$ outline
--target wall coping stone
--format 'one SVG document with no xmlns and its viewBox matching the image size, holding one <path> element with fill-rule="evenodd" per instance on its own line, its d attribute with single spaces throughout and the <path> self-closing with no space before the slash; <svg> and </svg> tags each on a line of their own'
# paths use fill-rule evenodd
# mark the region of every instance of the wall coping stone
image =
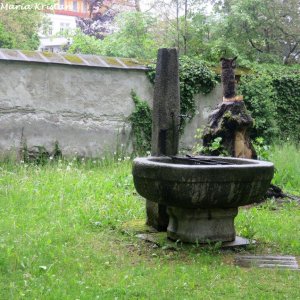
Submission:
<svg viewBox="0 0 300 300">
<path fill-rule="evenodd" d="M 11 49 L 0 48 L 0 61 L 20 61 L 38 63 L 55 64 L 72 65 L 89 67 L 110 68 L 120 69 L 143 70 L 148 70 L 146 64 L 150 63 L 144 60 L 129 58 L 110 57 L 95 55 L 75 54 L 34 51 Z"/>
</svg>

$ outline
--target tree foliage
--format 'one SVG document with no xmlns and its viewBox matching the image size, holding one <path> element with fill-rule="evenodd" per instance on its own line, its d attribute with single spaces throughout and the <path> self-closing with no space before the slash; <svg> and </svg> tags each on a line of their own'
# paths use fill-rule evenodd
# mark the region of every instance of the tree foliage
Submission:
<svg viewBox="0 0 300 300">
<path fill-rule="evenodd" d="M 77 18 L 76 23 L 78 28 L 86 35 L 94 37 L 98 39 L 103 39 L 107 35 L 113 33 L 114 29 L 112 23 L 114 19 L 118 12 L 114 10 L 109 7 L 107 7 L 104 13 L 99 13 L 99 8 L 104 7 L 104 0 L 88 0 L 89 14 L 89 18 Z"/>
<path fill-rule="evenodd" d="M 0 23 L 0 48 L 13 48 L 14 44 L 14 40 L 12 35 L 10 34 L 2 23 Z"/>
<path fill-rule="evenodd" d="M 253 137 L 257 137 L 262 136 L 268 142 L 278 138 L 283 140 L 290 139 L 296 142 L 300 143 L 300 117 L 299 113 L 300 109 L 300 69 L 296 67 L 286 67 L 274 65 L 264 65 L 253 68 L 253 73 L 243 76 L 239 85 L 239 92 L 244 95 L 244 100 L 247 106 L 255 120 L 254 130 L 252 133 Z"/>
<path fill-rule="evenodd" d="M 119 27 L 119 30 L 101 40 L 94 37 L 90 37 L 83 34 L 78 30 L 73 37 L 73 45 L 70 47 L 69 52 L 74 53 L 82 52 L 80 53 L 100 54 L 109 56 L 113 56 L 137 58 L 155 58 L 159 46 L 155 38 L 156 32 L 150 29 L 156 25 L 156 20 L 148 15 L 140 12 L 130 12 L 128 13 L 123 13 L 118 16 L 115 21 L 115 26 Z"/>
<path fill-rule="evenodd" d="M 32 9 L 25 10 L 17 9 L 10 9 L 8 10 L 4 9 L 0 10 L 0 46 L 7 48 L 15 48 L 29 50 L 33 50 L 38 48 L 39 44 L 38 31 L 40 23 L 42 19 L 42 12 L 34 9 L 34 4 L 50 4 L 53 2 L 46 0 L 27 0 L 23 1 L 5 0 L 2 4 L 21 5 L 32 5 Z"/>
<path fill-rule="evenodd" d="M 116 56 L 129 57 L 150 58 L 156 56 L 158 46 L 155 39 L 155 35 L 151 28 L 155 23 L 155 19 L 146 14 L 144 14 L 137 12 L 131 12 L 129 13 L 124 13 L 118 16 L 116 22 L 119 29 L 117 32 L 109 36 L 107 36 L 103 42 L 106 54 Z"/>
<path fill-rule="evenodd" d="M 299 0 L 288 0 L 284 1 L 278 0 L 225 0 L 222 4 L 216 3 L 216 9 L 219 17 L 215 24 L 216 25 L 215 36 L 216 39 L 221 38 L 229 45 L 234 45 L 234 53 L 254 61 L 277 62 L 282 62 L 287 63 L 298 59 L 300 51 L 300 34 L 299 30 L 300 20 L 300 4 Z"/>
<path fill-rule="evenodd" d="M 68 51 L 70 53 L 94 54 L 105 54 L 102 46 L 101 41 L 100 41 L 93 36 L 90 36 L 83 33 L 79 30 L 77 30 L 73 36 L 72 34 L 72 43 L 69 48 Z"/>
<path fill-rule="evenodd" d="M 252 137 L 259 137 L 263 136 L 268 142 L 278 135 L 278 127 L 276 121 L 277 116 L 276 109 L 276 96 L 275 91 L 273 85 L 273 79 L 271 75 L 264 72 L 265 73 L 252 74 L 242 77 L 241 81 L 239 85 L 239 92 L 244 96 L 244 100 L 247 108 L 250 112 L 255 121 L 254 128 L 252 132 Z"/>
</svg>

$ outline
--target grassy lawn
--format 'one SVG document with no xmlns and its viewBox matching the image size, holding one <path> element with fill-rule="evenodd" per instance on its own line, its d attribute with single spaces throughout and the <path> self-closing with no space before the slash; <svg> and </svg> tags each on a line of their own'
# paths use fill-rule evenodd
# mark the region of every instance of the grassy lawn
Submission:
<svg viewBox="0 0 300 300">
<path fill-rule="evenodd" d="M 131 162 L 101 163 L 91 161 L 79 164 L 75 162 L 56 162 L 41 166 L 1 163 L 0 188 L 0 299 L 179 299 L 300 299 L 299 283 L 300 279 L 300 272 L 274 269 L 240 268 L 233 265 L 234 252 L 212 249 L 202 249 L 196 246 L 179 247 L 177 251 L 154 247 L 137 239 L 133 236 L 122 233 L 121 226 L 124 222 L 145 217 L 144 202 L 134 191 L 131 174 Z M 248 253 L 285 254 L 300 256 L 300 210 L 298 205 L 291 201 L 279 207 L 271 200 L 262 205 L 241 209 L 236 221 L 238 233 L 257 240 L 259 244 L 246 250 Z M 274 182 L 286 188 L 288 192 L 300 194 L 300 152 L 291 145 L 284 148 L 274 147 L 271 157 L 276 164 L 277 172 Z"/>
</svg>

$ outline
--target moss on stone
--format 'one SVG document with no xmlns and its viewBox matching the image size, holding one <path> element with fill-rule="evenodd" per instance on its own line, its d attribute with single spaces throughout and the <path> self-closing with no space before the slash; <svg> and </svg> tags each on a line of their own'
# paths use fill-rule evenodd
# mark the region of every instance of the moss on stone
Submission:
<svg viewBox="0 0 300 300">
<path fill-rule="evenodd" d="M 35 51 L 25 50 L 21 50 L 19 51 L 25 55 L 25 56 L 32 57 L 38 57 L 38 55 Z"/>
<path fill-rule="evenodd" d="M 146 221 L 143 219 L 139 219 L 137 220 L 132 220 L 125 223 L 121 226 L 121 228 L 123 232 L 132 233 L 146 233 L 153 232 L 153 228 L 152 228 L 147 225 L 146 226 Z"/>
<path fill-rule="evenodd" d="M 115 66 L 120 66 L 120 67 L 122 66 L 115 58 L 111 57 L 102 57 L 102 58 L 107 64 Z"/>
<path fill-rule="evenodd" d="M 88 63 L 98 66 L 103 66 L 103 62 L 102 64 L 95 56 L 83 56 L 83 57 Z"/>
<path fill-rule="evenodd" d="M 47 51 L 43 52 L 41 52 L 42 55 L 48 58 L 56 56 L 51 52 Z"/>
<path fill-rule="evenodd" d="M 84 64 L 83 60 L 79 57 L 75 55 L 67 54 L 62 56 L 67 60 L 72 63 L 79 64 Z"/>
<path fill-rule="evenodd" d="M 121 58 L 123 59 L 120 59 L 126 66 L 131 67 L 139 66 L 141 65 L 138 61 L 131 59 Z"/>
</svg>

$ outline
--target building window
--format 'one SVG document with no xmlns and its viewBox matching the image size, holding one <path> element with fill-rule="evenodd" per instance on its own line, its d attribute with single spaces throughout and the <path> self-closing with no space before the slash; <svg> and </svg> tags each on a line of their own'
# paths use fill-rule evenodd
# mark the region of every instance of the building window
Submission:
<svg viewBox="0 0 300 300">
<path fill-rule="evenodd" d="M 60 34 L 63 34 L 65 29 L 65 24 L 64 23 L 60 23 Z"/>
<path fill-rule="evenodd" d="M 77 12 L 77 0 L 74 0 L 73 3 L 73 11 Z"/>
<path fill-rule="evenodd" d="M 68 23 L 60 23 L 60 34 L 63 35 L 64 33 L 68 33 L 68 32 L 70 28 L 70 24 Z"/>
<path fill-rule="evenodd" d="M 52 52 L 53 52 L 53 47 L 45 47 L 43 51 Z"/>
<path fill-rule="evenodd" d="M 87 0 L 83 0 L 83 12 L 86 13 L 87 11 Z"/>
<path fill-rule="evenodd" d="M 43 18 L 41 26 L 41 31 L 44 36 L 47 36 L 52 35 L 52 28 L 53 24 L 50 18 L 46 17 L 44 18 Z"/>
<path fill-rule="evenodd" d="M 60 2 L 60 9 L 62 9 L 63 11 L 64 7 L 64 0 L 60 0 L 59 4 Z"/>
</svg>

